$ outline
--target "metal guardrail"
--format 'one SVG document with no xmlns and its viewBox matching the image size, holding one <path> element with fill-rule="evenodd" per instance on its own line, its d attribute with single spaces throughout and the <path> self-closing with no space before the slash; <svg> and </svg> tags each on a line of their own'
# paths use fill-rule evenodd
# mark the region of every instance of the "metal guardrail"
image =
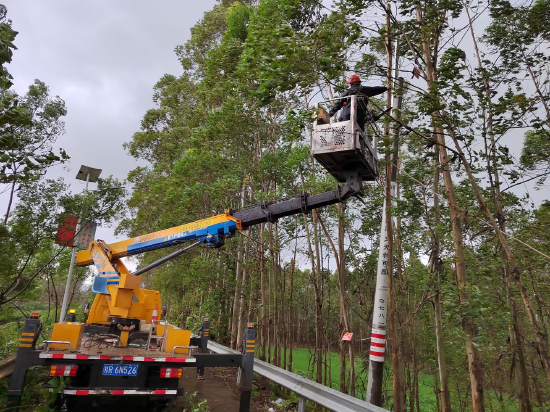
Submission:
<svg viewBox="0 0 550 412">
<path fill-rule="evenodd" d="M 389 412 L 384 409 L 312 381 L 296 374 L 270 364 L 266 362 L 254 358 L 254 372 L 290 390 L 300 396 L 299 412 L 305 412 L 305 399 L 309 400 L 317 404 L 333 411 L 342 412 Z M 208 341 L 208 349 L 215 353 L 226 354 L 241 353 L 212 341 Z"/>
<path fill-rule="evenodd" d="M 8 376 L 11 375 L 14 369 L 15 363 L 15 356 L 11 356 L 11 357 L 4 359 L 0 360 L 0 379 Z"/>
</svg>

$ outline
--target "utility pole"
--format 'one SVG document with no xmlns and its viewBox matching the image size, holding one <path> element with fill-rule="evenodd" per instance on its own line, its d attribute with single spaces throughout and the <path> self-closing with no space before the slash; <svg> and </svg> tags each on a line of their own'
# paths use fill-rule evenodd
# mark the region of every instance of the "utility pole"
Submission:
<svg viewBox="0 0 550 412">
<path fill-rule="evenodd" d="M 396 180 L 397 176 L 399 139 L 399 124 L 394 130 L 394 139 L 391 157 L 391 165 L 386 168 L 387 176 L 386 183 L 389 194 L 385 199 L 382 216 L 375 296 L 372 326 L 369 362 L 369 371 L 366 401 L 378 406 L 382 406 L 382 394 L 383 372 L 386 343 L 386 328 L 388 317 L 388 295 L 389 277 L 393 275 L 393 254 L 390 249 L 393 245 L 393 240 L 388 238 L 394 234 L 391 226 L 388 231 L 388 226 L 393 224 L 393 218 L 387 219 L 387 208 L 392 206 L 388 204 L 388 200 L 396 197 L 397 190 Z M 402 92 L 396 93 L 392 90 L 396 118 L 399 120 L 401 116 L 402 100 Z M 397 79 L 399 74 L 398 67 L 398 44 L 396 41 L 395 72 L 394 78 Z M 400 90 L 403 86 L 403 78 L 398 78 L 398 85 Z M 394 340 L 393 345 L 398 344 Z"/>
<path fill-rule="evenodd" d="M 65 289 L 59 321 L 60 323 L 64 321 L 69 299 L 70 288 L 76 255 L 78 247 L 77 245 L 78 241 L 78 236 L 80 229 L 80 216 L 78 216 L 77 224 L 75 232 L 75 237 L 73 241 L 73 246 L 69 270 L 68 276 Z M 97 169 L 82 165 L 75 179 L 86 181 L 84 192 L 87 192 L 89 182 L 96 182 L 102 170 L 101 169 Z M 82 209 L 79 214 L 80 215 L 82 214 Z"/>
</svg>

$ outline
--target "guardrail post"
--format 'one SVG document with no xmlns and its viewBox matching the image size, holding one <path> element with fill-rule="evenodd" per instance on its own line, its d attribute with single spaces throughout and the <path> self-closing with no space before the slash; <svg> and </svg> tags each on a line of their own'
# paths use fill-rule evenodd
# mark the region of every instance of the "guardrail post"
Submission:
<svg viewBox="0 0 550 412">
<path fill-rule="evenodd" d="M 201 338 L 200 343 L 200 353 L 208 353 L 208 348 L 207 350 L 209 335 L 210 323 L 208 318 L 205 318 L 202 324 L 200 338 Z M 202 367 L 197 367 L 197 379 L 202 380 L 204 379 L 204 371 L 205 369 L 203 365 Z"/>
<path fill-rule="evenodd" d="M 253 323 L 248 323 L 245 333 L 245 339 L 242 352 L 243 354 L 243 361 L 240 369 L 241 371 L 240 378 L 241 388 L 240 407 L 239 412 L 250 412 L 250 405 L 253 381 L 253 373 L 256 331 L 255 331 Z"/>
<path fill-rule="evenodd" d="M 19 347 L 16 357 L 15 363 L 8 389 L 8 397 L 7 395 L 8 408 L 14 410 L 19 406 L 26 376 L 29 367 L 31 366 L 29 362 L 29 353 L 35 349 L 36 342 L 42 327 L 39 317 L 39 313 L 33 312 L 25 322 L 21 335 Z"/>
<path fill-rule="evenodd" d="M 298 408 L 298 412 L 305 412 L 305 407 L 306 401 L 304 397 L 300 396 L 299 401 Z"/>
</svg>

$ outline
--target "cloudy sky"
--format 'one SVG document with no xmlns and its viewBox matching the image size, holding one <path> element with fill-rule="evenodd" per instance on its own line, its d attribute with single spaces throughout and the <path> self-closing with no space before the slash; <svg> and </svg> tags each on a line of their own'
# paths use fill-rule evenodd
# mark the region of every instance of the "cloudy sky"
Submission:
<svg viewBox="0 0 550 412">
<path fill-rule="evenodd" d="M 153 104 L 151 97 L 154 85 L 164 73 L 179 74 L 181 70 L 173 48 L 189 39 L 190 29 L 217 1 L 213 0 L 194 1 L 188 0 L 46 0 L 0 0 L 8 7 L 8 16 L 19 33 L 15 41 L 17 47 L 12 64 L 7 68 L 14 77 L 14 87 L 20 93 L 25 93 L 28 86 L 37 78 L 45 82 L 53 95 L 58 95 L 65 100 L 68 111 L 65 121 L 67 133 L 59 139 L 57 146 L 64 148 L 71 157 L 67 168 L 55 167 L 47 177 L 63 176 L 75 192 L 83 190 L 85 183 L 74 179 L 81 164 L 103 169 L 103 177 L 110 174 L 122 180 L 138 163 L 126 154 L 122 146 L 139 129 L 142 116 Z M 517 187 L 517 194 L 530 193 L 536 204 L 548 197 L 548 190 L 535 191 L 530 184 Z M 519 156 L 522 137 L 520 133 L 506 137 L 502 143 L 509 145 L 515 156 Z M 100 228 L 97 233 L 98 237 L 112 242 L 114 228 Z M 7 193 L 0 196 L 0 210 L 5 210 Z"/>
<path fill-rule="evenodd" d="M 57 166 L 47 177 L 63 176 L 75 192 L 83 190 L 85 183 L 74 179 L 81 164 L 103 169 L 103 176 L 111 175 L 124 180 L 128 172 L 139 164 L 127 155 L 122 146 L 139 129 L 142 116 L 153 104 L 151 97 L 154 85 L 164 73 L 178 74 L 182 71 L 173 50 L 190 37 L 190 28 L 217 2 L 213 0 L 192 1 L 188 0 L 82 0 L 78 1 L 64 0 L 3 0 L 15 30 L 19 32 L 15 42 L 18 49 L 8 70 L 13 75 L 15 91 L 23 94 L 36 78 L 48 84 L 52 95 L 59 95 L 66 103 L 68 114 L 65 119 L 67 133 L 59 139 L 57 146 L 64 148 L 71 157 L 67 170 Z M 99 229 L 96 236 L 111 242 L 114 228 Z M 0 205 L 4 211 L 7 199 L 5 194 L 0 196 Z"/>
</svg>

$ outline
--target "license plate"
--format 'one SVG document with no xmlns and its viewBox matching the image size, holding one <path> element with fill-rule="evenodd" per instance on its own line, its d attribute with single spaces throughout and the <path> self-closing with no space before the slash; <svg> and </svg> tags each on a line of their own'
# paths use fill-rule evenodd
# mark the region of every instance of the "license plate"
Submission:
<svg viewBox="0 0 550 412">
<path fill-rule="evenodd" d="M 137 376 L 138 365 L 134 365 L 128 364 L 124 365 L 116 364 L 104 364 L 102 375 L 117 376 Z"/>
</svg>

